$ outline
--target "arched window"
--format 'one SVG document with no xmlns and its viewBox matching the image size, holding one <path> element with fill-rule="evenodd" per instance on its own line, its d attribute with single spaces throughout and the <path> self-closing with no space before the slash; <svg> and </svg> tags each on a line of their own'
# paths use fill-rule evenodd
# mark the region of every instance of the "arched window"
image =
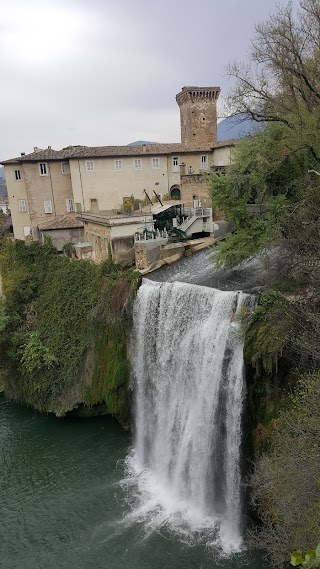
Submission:
<svg viewBox="0 0 320 569">
<path fill-rule="evenodd" d="M 170 190 L 170 196 L 172 200 L 180 200 L 181 198 L 181 192 L 179 187 L 175 186 L 173 186 Z"/>
</svg>

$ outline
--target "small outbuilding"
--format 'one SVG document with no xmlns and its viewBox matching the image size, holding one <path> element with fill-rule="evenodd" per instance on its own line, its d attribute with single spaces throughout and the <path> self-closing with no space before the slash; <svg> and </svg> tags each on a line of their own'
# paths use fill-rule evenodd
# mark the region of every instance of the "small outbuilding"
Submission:
<svg viewBox="0 0 320 569">
<path fill-rule="evenodd" d="M 59 252 L 63 252 L 63 247 L 68 243 L 75 244 L 84 240 L 84 224 L 73 214 L 66 214 L 55 218 L 46 222 L 41 223 L 37 225 L 39 232 L 40 240 L 44 243 L 45 237 L 49 237 L 51 240 L 53 245 Z"/>
</svg>

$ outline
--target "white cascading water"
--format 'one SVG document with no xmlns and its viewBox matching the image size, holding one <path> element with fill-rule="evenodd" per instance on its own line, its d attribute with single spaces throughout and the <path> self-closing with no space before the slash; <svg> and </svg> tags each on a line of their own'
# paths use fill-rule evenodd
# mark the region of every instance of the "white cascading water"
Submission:
<svg viewBox="0 0 320 569">
<path fill-rule="evenodd" d="M 255 297 L 239 292 L 225 292 L 200 286 L 180 283 L 159 283 L 145 280 L 138 292 L 134 310 L 134 326 L 132 346 L 133 384 L 135 403 L 135 440 L 133 452 L 128 461 L 128 469 L 132 484 L 138 484 L 139 501 L 130 517 L 147 523 L 151 529 L 162 527 L 170 528 L 186 536 L 204 533 L 227 553 L 241 549 L 241 505 L 239 455 L 241 439 L 241 414 L 244 391 L 243 366 L 243 343 L 236 315 L 245 304 L 251 310 Z"/>
</svg>

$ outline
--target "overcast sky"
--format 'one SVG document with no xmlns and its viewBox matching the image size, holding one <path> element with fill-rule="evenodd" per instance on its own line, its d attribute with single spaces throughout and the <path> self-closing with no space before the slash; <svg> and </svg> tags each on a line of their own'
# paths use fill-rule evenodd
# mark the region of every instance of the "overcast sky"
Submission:
<svg viewBox="0 0 320 569">
<path fill-rule="evenodd" d="M 162 142 L 180 142 L 179 111 L 174 97 L 184 85 L 221 86 L 223 94 L 230 86 L 225 70 L 227 63 L 235 59 L 246 60 L 255 24 L 266 19 L 274 10 L 277 0 L 164 0 L 156 2 L 149 0 L 0 0 L 0 160 L 16 156 L 22 151 L 31 152 L 34 146 L 45 148 L 49 145 L 56 149 L 69 145 L 124 145 L 138 139 Z"/>
</svg>

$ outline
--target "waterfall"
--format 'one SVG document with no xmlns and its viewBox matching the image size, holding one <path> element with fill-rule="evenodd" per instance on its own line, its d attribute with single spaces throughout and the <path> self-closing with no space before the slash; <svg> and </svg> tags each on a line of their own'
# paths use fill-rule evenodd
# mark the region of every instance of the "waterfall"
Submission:
<svg viewBox="0 0 320 569">
<path fill-rule="evenodd" d="M 225 292 L 200 286 L 180 283 L 159 283 L 145 280 L 138 292 L 134 310 L 134 325 L 132 345 L 135 434 L 134 450 L 128 462 L 132 479 L 138 483 L 140 502 L 132 516 L 147 520 L 150 526 L 166 526 L 185 534 L 211 530 L 210 534 L 223 550 L 228 552 L 241 550 L 241 505 L 239 452 L 241 440 L 241 413 L 244 394 L 243 361 L 243 343 L 236 315 L 245 307 L 252 309 L 253 297 L 240 292 Z"/>
</svg>

